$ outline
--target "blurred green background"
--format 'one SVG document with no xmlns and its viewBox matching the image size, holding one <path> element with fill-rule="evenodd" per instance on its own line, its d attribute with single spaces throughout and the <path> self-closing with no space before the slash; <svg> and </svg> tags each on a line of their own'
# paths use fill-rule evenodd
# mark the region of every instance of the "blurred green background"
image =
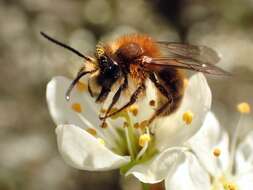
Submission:
<svg viewBox="0 0 253 190">
<path fill-rule="evenodd" d="M 122 34 L 135 33 L 146 33 L 159 40 L 174 41 L 183 41 L 195 44 L 207 45 L 218 51 L 222 58 L 219 66 L 237 75 L 233 78 L 221 78 L 207 77 L 213 93 L 213 108 L 224 126 L 231 132 L 238 121 L 239 115 L 236 111 L 235 106 L 239 101 L 247 101 L 253 106 L 253 0 L 132 0 L 0 0 L 0 117 L 0 190 L 50 190 L 81 189 L 90 190 L 139 189 L 134 180 L 126 181 L 121 178 L 117 171 L 107 172 L 91 172 L 79 171 L 66 165 L 58 153 L 54 131 L 55 127 L 49 115 L 45 99 L 45 90 L 47 82 L 55 75 L 73 76 L 84 61 L 67 51 L 48 42 L 40 36 L 38 32 L 43 31 L 87 54 L 91 54 L 94 50 L 95 44 L 100 40 L 110 40 Z M 251 114 L 241 122 L 244 126 L 242 135 L 253 128 L 253 118 Z"/>
</svg>

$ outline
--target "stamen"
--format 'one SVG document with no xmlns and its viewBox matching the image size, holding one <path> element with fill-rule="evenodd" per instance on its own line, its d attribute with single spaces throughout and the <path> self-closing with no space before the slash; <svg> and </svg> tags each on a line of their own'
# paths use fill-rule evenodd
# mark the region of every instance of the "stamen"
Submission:
<svg viewBox="0 0 253 190">
<path fill-rule="evenodd" d="M 184 113 L 182 117 L 183 121 L 188 125 L 191 124 L 194 116 L 193 112 L 189 111 L 188 111 Z"/>
<path fill-rule="evenodd" d="M 231 182 L 225 182 L 223 185 L 224 189 L 227 190 L 238 190 L 238 187 L 235 183 Z"/>
<path fill-rule="evenodd" d="M 73 103 L 71 106 L 72 109 L 76 112 L 81 113 L 82 112 L 82 108 L 80 104 L 78 103 Z"/>
<path fill-rule="evenodd" d="M 148 148 L 149 144 L 149 143 L 151 140 L 150 131 L 149 133 L 149 128 L 146 128 L 146 133 L 141 135 L 139 138 L 139 144 L 142 148 L 138 154 L 136 158 L 136 160 L 139 160 L 145 153 Z"/>
<path fill-rule="evenodd" d="M 219 148 L 215 148 L 213 151 L 213 155 L 216 157 L 219 157 L 221 153 L 221 150 Z"/>
<path fill-rule="evenodd" d="M 98 140 L 100 144 L 105 145 L 105 141 L 101 138 L 97 138 L 97 140 Z"/>
<path fill-rule="evenodd" d="M 151 140 L 151 138 L 149 134 L 142 134 L 139 138 L 139 144 L 141 147 L 145 147 L 143 146 Z"/>
<path fill-rule="evenodd" d="M 87 85 L 82 82 L 79 81 L 76 85 L 77 90 L 80 92 L 82 92 L 87 90 Z"/>
<path fill-rule="evenodd" d="M 136 105 L 131 105 L 129 108 L 129 112 L 130 112 L 135 116 L 137 116 L 138 112 L 138 106 Z"/>
<path fill-rule="evenodd" d="M 134 151 L 132 145 L 130 136 L 129 131 L 127 125 L 126 127 L 124 122 L 125 137 L 126 136 L 127 145 L 129 153 L 132 159 L 134 158 Z"/>
<path fill-rule="evenodd" d="M 150 100 L 149 105 L 153 107 L 153 105 L 154 107 L 156 103 L 155 100 Z"/>
<path fill-rule="evenodd" d="M 111 147 L 115 147 L 116 144 L 115 143 L 112 138 L 108 138 L 104 133 L 104 132 L 98 129 L 97 128 L 96 134 L 97 132 L 97 136 L 101 137 L 107 142 L 105 143 Z M 88 130 L 88 128 L 92 128 L 94 127 L 90 122 L 89 120 L 85 118 L 82 114 L 79 113 L 77 114 L 82 121 L 85 125 L 85 127 L 86 125 Z"/>
<path fill-rule="evenodd" d="M 250 105 L 246 102 L 241 102 L 243 103 L 240 103 L 237 105 L 237 109 L 240 113 L 245 114 L 246 114 L 250 113 L 251 109 L 250 111 Z"/>
<path fill-rule="evenodd" d="M 95 129 L 91 128 L 87 128 L 86 131 L 92 135 L 95 136 L 97 135 L 97 131 Z"/>
</svg>

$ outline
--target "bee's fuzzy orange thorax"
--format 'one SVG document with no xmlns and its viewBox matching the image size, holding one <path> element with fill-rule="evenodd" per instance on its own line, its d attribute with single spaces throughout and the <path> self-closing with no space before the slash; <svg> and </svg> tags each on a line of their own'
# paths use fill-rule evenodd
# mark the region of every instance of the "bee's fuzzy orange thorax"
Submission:
<svg viewBox="0 0 253 190">
<path fill-rule="evenodd" d="M 114 52 L 123 45 L 130 43 L 135 43 L 139 44 L 142 49 L 143 49 L 145 53 L 143 54 L 152 57 L 158 57 L 160 56 L 160 52 L 159 48 L 155 42 L 154 42 L 152 38 L 147 35 L 133 34 L 129 35 L 126 35 L 119 38 L 114 42 L 110 44 L 110 49 L 111 47 L 112 52 Z"/>
</svg>

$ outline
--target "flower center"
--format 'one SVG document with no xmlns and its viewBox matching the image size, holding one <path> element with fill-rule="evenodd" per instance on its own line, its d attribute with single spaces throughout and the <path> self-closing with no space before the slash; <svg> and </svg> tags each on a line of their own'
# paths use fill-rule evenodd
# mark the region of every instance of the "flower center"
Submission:
<svg viewBox="0 0 253 190">
<path fill-rule="evenodd" d="M 154 147 L 152 142 L 152 137 L 150 134 L 149 130 L 148 121 L 146 120 L 139 122 L 133 124 L 132 118 L 130 115 L 131 113 L 134 117 L 138 115 L 139 110 L 137 105 L 133 105 L 128 108 L 128 109 L 124 110 L 112 117 L 112 119 L 124 118 L 123 130 L 126 141 L 128 153 L 133 161 L 141 160 L 146 154 L 146 157 L 150 148 L 150 147 Z"/>
</svg>

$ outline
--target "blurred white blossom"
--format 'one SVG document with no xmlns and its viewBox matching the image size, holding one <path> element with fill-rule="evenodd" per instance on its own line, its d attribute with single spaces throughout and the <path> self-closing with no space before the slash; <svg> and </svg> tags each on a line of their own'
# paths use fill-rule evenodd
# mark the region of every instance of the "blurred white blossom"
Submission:
<svg viewBox="0 0 253 190">
<path fill-rule="evenodd" d="M 185 152 L 186 157 L 183 163 L 178 168 L 176 172 L 166 180 L 166 188 L 172 190 L 181 190 L 186 189 L 201 190 L 205 189 L 218 190 L 248 190 L 252 189 L 253 183 L 253 131 L 247 135 L 245 139 L 237 146 L 236 145 L 239 130 L 239 126 L 234 132 L 233 137 L 229 140 L 228 135 L 220 125 L 213 113 L 210 112 L 206 117 L 204 124 L 198 133 L 188 142 L 188 146 L 191 148 L 192 152 Z"/>
</svg>

